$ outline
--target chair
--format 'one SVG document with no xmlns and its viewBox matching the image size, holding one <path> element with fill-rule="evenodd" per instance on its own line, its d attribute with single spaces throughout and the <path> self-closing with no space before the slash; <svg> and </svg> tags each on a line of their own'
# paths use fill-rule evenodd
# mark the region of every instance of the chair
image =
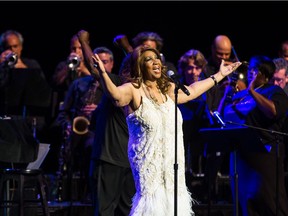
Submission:
<svg viewBox="0 0 288 216">
<path fill-rule="evenodd" d="M 27 164 L 36 160 L 37 158 L 39 148 L 39 144 L 33 136 L 32 133 L 27 124 L 24 120 L 13 120 L 0 120 L 0 167 L 1 165 L 0 174 L 0 208 L 1 210 L 0 215 L 9 216 L 16 213 L 20 216 L 25 216 L 25 209 L 28 208 L 36 208 L 40 205 L 42 206 L 43 214 L 45 216 L 49 216 L 48 202 L 46 197 L 44 177 L 41 169 L 27 169 Z M 35 190 L 34 194 L 27 190 L 30 189 Z M 1 151 L 2 147 L 4 151 Z"/>
<path fill-rule="evenodd" d="M 16 210 L 19 216 L 24 216 L 24 209 L 29 207 L 32 208 L 37 208 L 40 203 L 42 205 L 43 215 L 49 216 L 48 202 L 46 196 L 44 178 L 40 169 L 29 170 L 27 169 L 6 169 L 1 172 L 2 177 L 1 178 L 0 185 L 1 199 L 0 197 L 1 208 L 3 208 L 5 213 L 9 212 L 8 208 L 19 208 Z M 27 190 L 32 188 L 36 188 L 36 192 L 32 196 L 30 192 Z M 40 198 L 37 197 L 38 191 L 40 195 Z"/>
</svg>

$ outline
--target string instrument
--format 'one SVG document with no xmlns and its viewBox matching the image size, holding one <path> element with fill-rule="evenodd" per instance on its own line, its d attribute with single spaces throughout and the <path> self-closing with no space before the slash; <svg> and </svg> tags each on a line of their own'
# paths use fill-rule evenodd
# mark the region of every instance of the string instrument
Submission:
<svg viewBox="0 0 288 216">
<path fill-rule="evenodd" d="M 240 63 L 242 63 L 236 70 L 232 72 L 230 76 L 228 76 L 229 83 L 231 87 L 233 87 L 235 92 L 237 92 L 246 88 L 247 82 L 244 80 L 246 80 L 246 76 L 248 67 L 248 63 L 247 61 L 243 61 Z M 235 62 L 240 62 L 240 60 L 233 46 L 231 48 L 235 58 L 231 60 L 231 59 L 227 61 L 232 63 Z M 241 86 L 240 84 L 239 86 L 239 81 L 244 82 Z M 244 83 L 245 85 L 244 87 L 243 85 Z"/>
<path fill-rule="evenodd" d="M 231 103 L 233 97 L 237 92 L 247 88 L 247 72 L 249 63 L 246 61 L 242 61 L 242 63 L 236 70 L 231 73 L 231 75 L 227 76 L 229 83 L 229 84 L 225 89 L 224 95 L 220 102 L 219 106 L 218 107 L 218 112 L 221 114 L 226 104 Z M 235 62 L 240 61 L 236 52 L 233 46 L 232 47 L 232 51 L 234 55 L 235 59 L 230 60 L 232 59 L 226 60 L 229 62 Z"/>
</svg>

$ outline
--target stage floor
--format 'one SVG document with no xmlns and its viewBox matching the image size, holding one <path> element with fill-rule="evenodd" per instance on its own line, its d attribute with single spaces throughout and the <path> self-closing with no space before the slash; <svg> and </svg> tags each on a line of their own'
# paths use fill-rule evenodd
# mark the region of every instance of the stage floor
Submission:
<svg viewBox="0 0 288 216">
<path fill-rule="evenodd" d="M 49 204 L 50 216 L 93 216 L 93 208 L 92 204 L 83 204 L 79 202 L 72 202 L 74 203 L 66 202 L 59 203 L 57 202 L 49 202 Z M 209 204 L 194 204 L 193 209 L 195 213 L 196 216 L 232 216 L 233 214 L 233 204 L 226 204 L 216 203 L 218 204 L 213 204 L 209 206 L 207 205 Z M 41 212 L 36 216 L 42 216 Z"/>
<path fill-rule="evenodd" d="M 216 200 L 210 200 L 210 203 L 208 200 L 207 194 L 205 190 L 203 190 L 203 177 L 187 178 L 188 181 L 187 184 L 190 190 L 198 202 L 192 205 L 196 216 L 232 216 L 233 214 L 234 207 L 230 193 L 229 178 L 228 176 L 222 176 L 217 179 L 217 196 Z M 53 201 L 49 201 L 49 208 L 51 216 L 93 216 L 93 208 L 92 203 L 84 203 L 79 201 L 67 202 L 68 201 L 61 202 Z M 49 183 L 50 178 L 50 187 L 50 192 L 49 196 L 50 200 L 55 200 L 55 178 L 50 176 L 51 177 L 46 177 Z M 73 190 L 74 192 L 74 199 L 79 196 L 76 194 L 79 190 L 78 183 L 79 179 L 76 178 L 73 180 L 74 184 Z M 180 208 L 181 206 L 177 207 Z M 64 188 L 65 191 L 65 185 Z"/>
<path fill-rule="evenodd" d="M 72 185 L 70 189 L 70 193 L 67 186 L 67 180 L 63 179 L 63 197 L 62 201 L 56 201 L 57 195 L 57 179 L 55 175 L 44 175 L 46 183 L 46 193 L 47 197 L 50 216 L 93 216 L 94 207 L 93 206 L 91 200 L 80 201 L 79 197 L 81 197 L 81 180 L 77 177 L 73 178 Z M 231 197 L 227 196 L 230 192 L 229 191 L 229 180 L 225 178 L 221 178 L 221 182 L 218 182 L 218 187 L 217 189 L 218 193 L 217 200 L 209 200 L 203 186 L 203 177 L 197 178 L 189 179 L 187 183 L 189 188 L 192 193 L 192 197 L 198 201 L 192 205 L 196 216 L 232 216 L 233 214 L 234 205 L 231 201 Z M 38 206 L 30 208 L 25 208 L 24 216 L 43 216 L 43 212 L 40 203 Z M 0 207 L 0 216 L 18 216 L 18 209 L 14 207 L 10 207 L 8 211 Z M 35 188 L 26 188 L 26 193 L 28 197 L 34 199 L 38 197 Z M 69 200 L 67 194 L 72 193 L 72 201 Z M 178 208 L 181 208 L 181 204 L 179 204 Z"/>
</svg>

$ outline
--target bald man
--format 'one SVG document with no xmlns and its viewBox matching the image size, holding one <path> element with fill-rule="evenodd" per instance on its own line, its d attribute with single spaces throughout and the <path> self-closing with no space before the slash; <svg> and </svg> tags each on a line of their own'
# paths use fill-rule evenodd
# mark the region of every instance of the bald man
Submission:
<svg viewBox="0 0 288 216">
<path fill-rule="evenodd" d="M 229 63 L 231 64 L 230 56 L 231 56 L 232 49 L 232 45 L 230 39 L 225 35 L 218 35 L 214 40 L 213 44 L 212 45 L 212 59 L 215 65 L 219 67 L 221 63 L 222 58 L 223 59 L 229 64 Z"/>
<path fill-rule="evenodd" d="M 232 44 L 229 38 L 225 35 L 219 35 L 217 36 L 216 36 L 212 44 L 211 49 L 211 55 L 208 59 L 207 69 L 203 74 L 204 78 L 210 77 L 212 75 L 216 73 L 219 69 L 222 59 L 224 59 L 227 64 L 231 64 L 231 59 L 230 59 L 232 51 Z M 227 83 L 227 79 L 223 79 L 219 84 L 219 85 L 212 88 L 207 92 L 207 103 L 210 110 L 210 111 L 214 111 L 217 110 L 220 103 L 222 96 L 223 98 L 225 88 L 222 86 L 225 82 L 226 81 Z"/>
</svg>

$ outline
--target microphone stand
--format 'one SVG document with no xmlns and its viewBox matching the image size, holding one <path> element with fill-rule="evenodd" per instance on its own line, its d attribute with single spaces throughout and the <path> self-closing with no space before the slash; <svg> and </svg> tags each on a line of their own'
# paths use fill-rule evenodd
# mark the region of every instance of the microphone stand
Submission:
<svg viewBox="0 0 288 216">
<path fill-rule="evenodd" d="M 177 114 L 178 94 L 178 90 L 181 89 L 186 95 L 190 95 L 190 93 L 188 89 L 183 85 L 181 84 L 180 80 L 176 78 L 176 76 L 173 71 L 169 70 L 167 73 L 167 74 L 175 84 L 174 94 L 175 96 L 175 152 L 174 175 L 174 216 L 177 216 L 177 194 L 178 176 L 178 172 L 177 153 Z"/>
<path fill-rule="evenodd" d="M 283 136 L 288 136 L 288 133 L 281 132 L 272 130 L 270 130 L 262 128 L 249 125 L 245 124 L 242 124 L 230 121 L 228 121 L 225 123 L 233 124 L 241 126 L 243 126 L 254 129 L 262 131 L 265 131 L 275 135 L 276 145 L 276 164 L 275 162 L 276 168 L 276 188 L 276 216 L 278 216 L 279 208 L 279 182 L 278 184 L 279 178 L 279 158 L 280 160 L 279 144 L 280 144 L 278 136 L 280 135 Z"/>
<path fill-rule="evenodd" d="M 177 154 L 177 105 L 178 97 L 179 83 L 177 82 L 175 82 L 175 87 L 174 91 L 175 99 L 175 155 L 174 172 L 174 216 L 177 216 L 177 197 L 178 189 L 177 191 L 178 179 L 178 171 Z"/>
</svg>

